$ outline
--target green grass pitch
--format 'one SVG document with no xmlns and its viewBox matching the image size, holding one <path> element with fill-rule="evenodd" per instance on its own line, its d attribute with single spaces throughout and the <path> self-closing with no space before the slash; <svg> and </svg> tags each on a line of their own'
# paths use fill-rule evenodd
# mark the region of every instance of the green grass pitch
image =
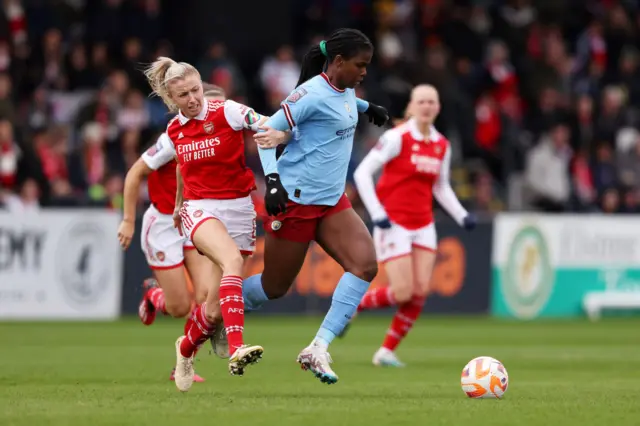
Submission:
<svg viewBox="0 0 640 426">
<path fill-rule="evenodd" d="M 295 361 L 296 355 L 311 340 L 321 319 L 316 317 L 262 317 L 254 315 L 247 318 L 246 341 L 265 346 L 264 360 L 247 370 L 245 377 L 230 377 L 225 362 L 203 350 L 195 364 L 196 370 L 208 380 L 202 384 L 195 383 L 190 392 L 182 395 L 167 378 L 174 361 L 174 343 L 182 328 L 182 321 L 163 319 L 146 328 L 132 318 L 114 323 L 0 323 L 0 426 L 190 425 L 197 424 L 233 426 L 398 425 L 489 425 L 493 426 L 542 425 L 600 425 L 623 426 L 640 424 L 640 321 L 630 318 L 609 319 L 595 324 L 582 321 L 516 323 L 477 318 L 423 317 L 397 352 L 409 367 L 402 369 L 382 369 L 371 366 L 371 355 L 379 345 L 390 318 L 359 316 L 346 339 L 336 341 L 330 350 L 341 382 L 331 386 L 321 384 L 310 373 L 301 371 Z M 460 372 L 467 361 L 483 354 L 502 360 L 510 375 L 510 386 L 504 400 L 469 400 L 459 386 Z"/>
</svg>

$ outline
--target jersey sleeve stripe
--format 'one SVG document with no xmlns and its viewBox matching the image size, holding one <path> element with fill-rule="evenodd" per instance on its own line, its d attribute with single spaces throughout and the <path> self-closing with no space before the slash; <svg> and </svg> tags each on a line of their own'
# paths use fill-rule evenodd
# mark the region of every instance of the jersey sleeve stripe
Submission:
<svg viewBox="0 0 640 426">
<path fill-rule="evenodd" d="M 292 116 L 289 106 L 285 103 L 283 103 L 282 107 L 285 114 L 285 116 L 291 129 L 292 129 L 295 127 L 295 123 Z"/>
</svg>

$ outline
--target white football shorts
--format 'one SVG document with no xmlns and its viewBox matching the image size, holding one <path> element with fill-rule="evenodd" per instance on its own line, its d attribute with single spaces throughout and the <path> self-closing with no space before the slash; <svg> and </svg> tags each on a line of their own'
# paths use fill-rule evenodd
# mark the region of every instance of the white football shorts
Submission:
<svg viewBox="0 0 640 426">
<path fill-rule="evenodd" d="M 175 268 L 184 264 L 184 250 L 194 248 L 190 240 L 186 236 L 181 236 L 178 229 L 174 227 L 172 215 L 160 213 L 152 204 L 146 211 L 143 217 L 141 236 L 141 246 L 150 267 L 158 270 Z"/>
<path fill-rule="evenodd" d="M 386 262 L 393 259 L 405 256 L 410 254 L 414 248 L 427 250 L 436 252 L 437 246 L 437 236 L 434 222 L 424 227 L 418 229 L 412 230 L 407 229 L 397 224 L 392 224 L 392 227 L 388 229 L 375 228 L 373 235 L 378 262 Z"/>
<path fill-rule="evenodd" d="M 253 202 L 250 195 L 246 197 L 237 199 L 217 200 L 210 199 L 206 200 L 189 200 L 184 202 L 180 212 L 182 219 L 183 232 L 191 242 L 193 234 L 201 224 L 208 220 L 213 219 L 219 220 L 226 228 L 228 233 L 235 242 L 242 255 L 251 255 L 255 251 L 256 239 L 256 214 Z"/>
</svg>

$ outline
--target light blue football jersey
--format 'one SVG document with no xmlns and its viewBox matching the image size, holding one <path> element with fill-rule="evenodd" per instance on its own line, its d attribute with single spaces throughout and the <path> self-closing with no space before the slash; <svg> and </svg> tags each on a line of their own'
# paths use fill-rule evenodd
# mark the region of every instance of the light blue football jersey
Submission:
<svg viewBox="0 0 640 426">
<path fill-rule="evenodd" d="M 358 122 L 358 113 L 367 111 L 369 103 L 357 98 L 354 89 L 340 90 L 331 84 L 328 77 L 324 73 L 312 78 L 295 89 L 281 105 L 281 109 L 266 122 L 265 126 L 281 130 L 295 129 L 294 136 L 276 163 L 275 149 L 258 149 L 265 175 L 278 172 L 283 185 L 289 194 L 289 199 L 297 203 L 307 205 L 336 205 L 345 190 L 346 178 L 353 146 L 354 135 Z"/>
</svg>

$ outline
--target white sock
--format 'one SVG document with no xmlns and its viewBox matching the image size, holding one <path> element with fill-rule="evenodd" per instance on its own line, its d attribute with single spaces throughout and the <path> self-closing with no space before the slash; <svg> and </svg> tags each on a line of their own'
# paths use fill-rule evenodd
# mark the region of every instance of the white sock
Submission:
<svg viewBox="0 0 640 426">
<path fill-rule="evenodd" d="M 324 340 L 325 339 L 317 338 L 317 337 L 311 342 L 311 346 L 315 346 L 320 348 L 326 351 L 328 349 L 329 343 Z"/>
</svg>

